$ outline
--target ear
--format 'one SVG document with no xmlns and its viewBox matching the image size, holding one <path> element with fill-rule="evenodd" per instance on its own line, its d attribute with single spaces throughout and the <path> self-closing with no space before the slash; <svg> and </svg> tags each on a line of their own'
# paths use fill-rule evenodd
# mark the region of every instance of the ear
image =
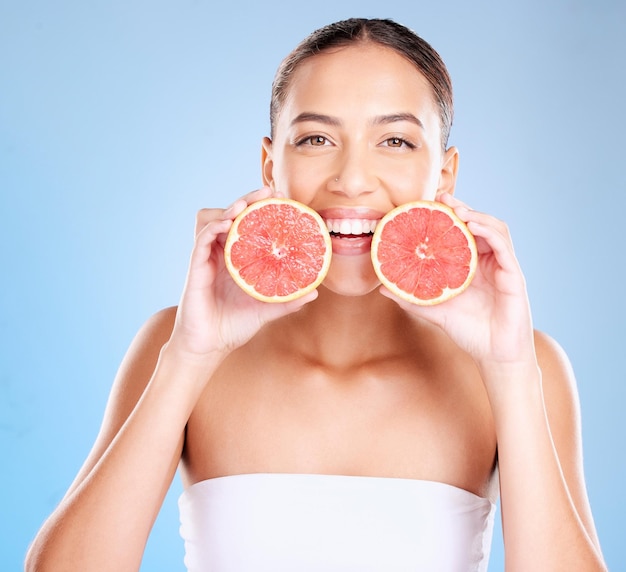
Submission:
<svg viewBox="0 0 626 572">
<path fill-rule="evenodd" d="M 438 196 L 444 193 L 454 194 L 457 179 L 459 160 L 459 153 L 457 147 L 450 147 L 445 152 L 442 159 L 442 165 L 440 174 L 439 185 L 437 191 L 437 196 Z"/>
<path fill-rule="evenodd" d="M 272 151 L 272 141 L 268 137 L 264 137 L 262 143 L 261 158 L 262 176 L 263 184 L 274 190 L 273 166 Z"/>
</svg>

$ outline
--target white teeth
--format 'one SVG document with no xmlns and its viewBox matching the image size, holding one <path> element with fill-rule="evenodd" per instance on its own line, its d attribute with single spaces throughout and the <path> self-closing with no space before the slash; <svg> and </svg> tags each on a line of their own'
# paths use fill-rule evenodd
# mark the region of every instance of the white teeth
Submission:
<svg viewBox="0 0 626 572">
<path fill-rule="evenodd" d="M 376 226 L 377 221 L 368 219 L 327 219 L 326 222 L 329 232 L 345 235 L 359 235 L 372 233 Z"/>
<path fill-rule="evenodd" d="M 353 234 L 352 229 L 352 225 L 350 221 L 346 220 L 345 220 L 341 222 L 340 227 L 339 233 L 342 234 Z"/>
</svg>

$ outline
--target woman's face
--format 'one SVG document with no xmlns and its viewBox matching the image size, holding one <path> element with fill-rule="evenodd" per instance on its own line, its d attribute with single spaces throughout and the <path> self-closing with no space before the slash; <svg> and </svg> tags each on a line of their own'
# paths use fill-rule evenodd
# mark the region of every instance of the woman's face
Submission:
<svg viewBox="0 0 626 572">
<path fill-rule="evenodd" d="M 366 294 L 378 285 L 370 259 L 371 231 L 375 222 L 395 206 L 417 199 L 434 200 L 440 192 L 453 192 L 456 178 L 457 152 L 453 148 L 444 153 L 441 148 L 440 121 L 430 85 L 413 64 L 392 50 L 375 44 L 359 44 L 316 55 L 302 62 L 292 76 L 287 96 L 276 122 L 273 142 L 265 139 L 263 149 L 263 176 L 265 184 L 319 212 L 329 225 L 333 246 L 333 263 L 323 286 L 345 295 Z"/>
</svg>

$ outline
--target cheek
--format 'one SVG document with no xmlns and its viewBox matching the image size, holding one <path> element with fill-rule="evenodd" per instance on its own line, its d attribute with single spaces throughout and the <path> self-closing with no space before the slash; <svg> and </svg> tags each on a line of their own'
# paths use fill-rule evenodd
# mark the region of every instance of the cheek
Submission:
<svg viewBox="0 0 626 572">
<path fill-rule="evenodd" d="M 283 163 L 282 167 L 278 172 L 274 182 L 275 184 L 275 190 L 281 192 L 288 197 L 306 204 L 312 200 L 316 192 L 324 182 L 322 174 L 319 169 L 313 169 L 305 163 L 300 165 L 297 161 Z"/>
<path fill-rule="evenodd" d="M 430 169 L 421 165 L 417 165 L 410 169 L 394 173 L 392 179 L 388 179 L 388 188 L 390 189 L 391 199 L 394 204 L 398 205 L 417 200 L 434 200 L 437 194 L 439 179 L 438 173 L 434 169 Z"/>
</svg>

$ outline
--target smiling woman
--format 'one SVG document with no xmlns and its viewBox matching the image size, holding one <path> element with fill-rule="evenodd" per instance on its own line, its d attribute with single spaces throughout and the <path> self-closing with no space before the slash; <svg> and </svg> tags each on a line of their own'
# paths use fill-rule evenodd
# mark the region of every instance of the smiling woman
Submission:
<svg viewBox="0 0 626 572">
<path fill-rule="evenodd" d="M 457 165 L 457 149 L 443 150 L 442 141 L 450 128 L 443 123 L 451 114 L 451 106 L 437 106 L 431 83 L 420 73 L 416 73 L 415 63 L 393 49 L 372 40 L 371 36 L 356 45 L 329 48 L 313 57 L 300 58 L 287 82 L 283 65 L 274 84 L 273 138 L 264 140 L 263 181 L 275 192 L 289 196 L 310 206 L 340 229 L 332 238 L 334 261 L 324 286 L 336 292 L 349 295 L 362 295 L 377 287 L 378 280 L 369 261 L 371 236 L 342 233 L 340 227 L 351 228 L 350 220 L 378 220 L 393 207 L 417 198 L 431 200 L 444 193 L 453 191 Z M 353 256 L 362 256 L 356 272 Z M 448 77 L 441 62 L 438 76 Z M 290 96 L 282 98 L 280 89 L 286 88 Z M 389 191 L 384 193 L 378 192 L 382 185 Z M 300 55 L 308 50 L 295 50 Z"/>
<path fill-rule="evenodd" d="M 584 484 L 576 387 L 567 358 L 555 342 L 533 329 L 525 283 L 506 224 L 485 213 L 474 211 L 454 196 L 458 167 L 458 151 L 446 144 L 452 118 L 451 86 L 445 67 L 432 48 L 409 30 L 392 21 L 355 19 L 329 25 L 305 40 L 281 65 L 273 86 L 271 136 L 262 141 L 262 186 L 226 207 L 200 210 L 194 247 L 180 306 L 157 313 L 139 332 L 119 370 L 98 440 L 64 499 L 37 535 L 27 558 L 28 570 L 137 570 L 147 538 L 178 466 L 186 489 L 179 503 L 188 570 L 487 570 L 497 494 L 502 502 L 507 568 L 524 570 L 559 569 L 590 571 L 605 570 Z M 266 304 L 247 295 L 235 284 L 225 267 L 224 243 L 235 219 L 245 208 L 264 199 L 288 197 L 319 213 L 330 232 L 333 254 L 328 274 L 317 290 L 282 304 Z M 381 286 L 371 262 L 371 233 L 380 219 L 395 207 L 419 200 L 442 203 L 453 210 L 476 240 L 478 259 L 474 280 L 460 295 L 434 307 L 415 306 Z"/>
</svg>

